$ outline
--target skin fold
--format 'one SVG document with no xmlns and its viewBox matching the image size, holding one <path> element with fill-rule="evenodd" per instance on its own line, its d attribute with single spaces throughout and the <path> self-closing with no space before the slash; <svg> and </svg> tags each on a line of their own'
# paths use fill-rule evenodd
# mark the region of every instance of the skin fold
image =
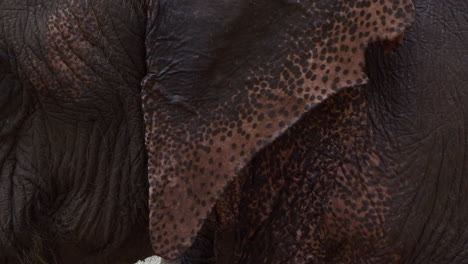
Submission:
<svg viewBox="0 0 468 264">
<path fill-rule="evenodd" d="M 466 264 L 468 257 L 468 224 L 467 139 L 468 102 L 467 1 L 397 0 L 324 1 L 256 0 L 221 1 L 207 0 L 100 0 L 92 1 L 70 0 L 36 1 L 0 0 L 0 263 L 131 263 L 157 253 L 168 263 L 324 263 L 405 263 Z"/>
<path fill-rule="evenodd" d="M 12 0 L 0 2 L 0 52 L 1 56 L 0 101 L 0 263 L 132 263 L 151 254 L 148 236 L 148 222 L 146 166 L 146 152 L 144 148 L 143 122 L 140 104 L 140 82 L 146 71 L 143 41 L 145 32 L 145 9 L 138 1 L 51 1 L 37 2 Z"/>
<path fill-rule="evenodd" d="M 468 110 L 467 75 L 468 57 L 466 44 L 467 4 L 456 1 L 433 2 L 429 1 L 417 1 L 415 23 L 405 35 L 400 47 L 388 42 L 372 46 L 366 53 L 366 71 L 370 80 L 368 84 L 354 87 L 338 93 L 310 112 L 274 142 L 259 153 L 227 188 L 208 217 L 190 250 L 179 260 L 165 263 L 435 263 L 466 263 L 468 256 L 468 235 L 466 228 L 468 223 L 467 146 L 467 124 Z"/>
<path fill-rule="evenodd" d="M 411 1 L 270 1 L 178 1 L 155 1 L 148 18 L 148 32 L 146 38 L 148 72 L 142 83 L 142 100 L 146 129 L 145 139 L 148 152 L 148 174 L 150 190 L 150 228 L 153 249 L 157 254 L 169 259 L 175 259 L 191 245 L 208 215 L 225 189 L 259 151 L 270 144 L 291 127 L 307 112 L 319 106 L 329 98 L 347 88 L 365 83 L 368 78 L 363 70 L 365 48 L 371 42 L 387 40 L 391 41 L 400 36 L 413 20 L 414 8 Z"/>
</svg>

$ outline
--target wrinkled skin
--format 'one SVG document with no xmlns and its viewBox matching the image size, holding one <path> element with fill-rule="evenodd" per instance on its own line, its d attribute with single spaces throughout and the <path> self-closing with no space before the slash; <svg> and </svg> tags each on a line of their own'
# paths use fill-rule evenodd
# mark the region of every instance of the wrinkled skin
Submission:
<svg viewBox="0 0 468 264">
<path fill-rule="evenodd" d="M 468 158 L 467 154 L 468 142 L 468 48 L 467 44 L 468 2 L 452 1 L 416 1 L 416 22 L 405 36 L 405 41 L 392 53 L 383 52 L 396 47 L 393 42 L 372 46 L 366 53 L 366 71 L 371 82 L 338 93 L 310 112 L 278 139 L 258 154 L 228 188 L 217 202 L 191 249 L 177 261 L 168 263 L 272 263 L 468 263 Z"/>
<path fill-rule="evenodd" d="M 366 83 L 367 79 L 364 69 L 364 52 L 368 43 L 379 41 L 393 41 L 400 38 L 413 19 L 414 9 L 412 2 L 407 0 L 361 1 L 317 1 L 313 0 L 295 1 L 244 0 L 238 1 L 175 0 L 171 1 L 154 1 L 149 10 L 146 41 L 148 72 L 142 83 L 142 100 L 146 129 L 146 144 L 148 151 L 148 173 L 150 189 L 150 227 L 153 248 L 157 254 L 170 259 L 176 258 L 191 245 L 208 215 L 227 186 L 258 153 L 281 135 L 309 111 L 316 108 L 334 95 L 348 88 Z"/>
<path fill-rule="evenodd" d="M 467 102 L 466 2 L 453 0 L 435 4 L 428 0 L 416 2 L 416 22 L 395 54 L 383 54 L 381 46 L 375 45 L 363 56 L 368 43 L 383 41 L 385 50 L 393 50 L 412 21 L 413 7 L 409 0 L 358 1 L 174 0 L 170 1 L 108 0 L 87 1 L 61 0 L 39 3 L 23 0 L 0 1 L 0 263 L 131 263 L 152 253 L 151 248 L 158 254 L 181 263 L 465 263 L 467 256 L 468 197 L 466 139 Z"/>
<path fill-rule="evenodd" d="M 18 0 L 0 1 L 0 263 L 130 263 L 152 254 L 148 236 L 148 222 L 146 164 L 140 96 L 140 82 L 146 72 L 144 46 L 145 22 L 145 8 L 136 1 L 84 1 L 72 0 L 35 2 Z"/>
</svg>

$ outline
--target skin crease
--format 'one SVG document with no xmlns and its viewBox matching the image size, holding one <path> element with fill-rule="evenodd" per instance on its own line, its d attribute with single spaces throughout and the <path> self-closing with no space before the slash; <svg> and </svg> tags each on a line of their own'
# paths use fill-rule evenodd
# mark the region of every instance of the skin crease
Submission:
<svg viewBox="0 0 468 264">
<path fill-rule="evenodd" d="M 140 94 L 140 82 L 146 72 L 144 42 L 146 11 L 138 1 L 78 1 L 72 0 L 35 2 L 16 0 L 0 1 L 0 167 L 0 263 L 133 263 L 152 254 L 148 237 L 148 222 L 146 164 Z"/>
<path fill-rule="evenodd" d="M 163 263 L 409 263 L 466 263 L 468 256 L 468 197 L 467 170 L 468 158 L 465 154 L 468 144 L 466 135 L 468 115 L 467 73 L 468 61 L 466 43 L 467 3 L 454 0 L 445 2 L 416 1 L 416 22 L 405 35 L 405 41 L 392 53 L 383 53 L 396 48 L 392 42 L 372 46 L 366 53 L 366 70 L 370 80 L 368 84 L 341 91 L 308 113 L 284 134 L 258 154 L 227 188 L 206 220 L 192 246 L 180 259 Z"/>
<path fill-rule="evenodd" d="M 150 9 L 146 40 L 148 72 L 142 83 L 142 99 L 146 130 L 146 144 L 148 151 L 148 169 L 150 189 L 150 227 L 154 252 L 168 259 L 175 259 L 192 244 L 205 219 L 228 184 L 256 154 L 282 134 L 306 113 L 342 89 L 365 83 L 367 78 L 363 71 L 365 47 L 371 42 L 397 38 L 411 24 L 414 10 L 411 1 L 275 1 L 197 1 L 178 0 L 174 1 L 156 1 Z"/>
<path fill-rule="evenodd" d="M 368 85 L 364 71 L 364 49 L 368 42 L 398 39 L 412 21 L 411 1 L 333 1 L 286 1 L 151 1 L 146 9 L 138 1 L 59 1 L 43 3 L 9 0 L 0 3 L 0 110 L 0 263 L 129 263 L 151 254 L 149 232 L 156 252 L 170 258 L 182 256 L 183 263 L 463 263 L 466 259 L 467 189 L 464 127 L 466 118 L 466 76 L 462 74 L 465 52 L 463 30 L 457 26 L 466 24 L 463 3 L 451 0 L 432 6 L 429 0 L 416 2 L 421 14 L 398 55 L 383 55 L 379 46 L 367 53 Z M 147 182 L 144 124 L 149 155 L 149 187 Z M 428 57 L 426 46 L 440 56 Z M 148 187 L 151 213 L 148 220 Z M 445 37 L 438 32 L 453 32 Z M 452 84 L 441 90 L 441 84 Z"/>
</svg>

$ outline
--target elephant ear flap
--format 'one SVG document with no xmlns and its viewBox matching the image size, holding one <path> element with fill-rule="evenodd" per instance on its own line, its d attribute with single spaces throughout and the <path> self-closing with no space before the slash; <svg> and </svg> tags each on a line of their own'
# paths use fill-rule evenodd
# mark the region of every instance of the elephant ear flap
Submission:
<svg viewBox="0 0 468 264">
<path fill-rule="evenodd" d="M 259 0 L 226 1 L 212 0 L 173 0 L 153 2 L 149 6 L 147 36 L 146 40 L 148 74 L 142 82 L 143 109 L 146 125 L 146 143 L 149 155 L 148 170 L 150 189 L 150 226 L 153 248 L 156 254 L 168 259 L 176 259 L 190 246 L 212 208 L 226 187 L 255 155 L 300 119 L 302 115 L 341 89 L 366 83 L 366 76 L 363 70 L 365 49 L 370 41 L 391 40 L 401 35 L 413 20 L 413 4 L 408 0 L 353 1 L 277 0 L 273 1 Z"/>
</svg>

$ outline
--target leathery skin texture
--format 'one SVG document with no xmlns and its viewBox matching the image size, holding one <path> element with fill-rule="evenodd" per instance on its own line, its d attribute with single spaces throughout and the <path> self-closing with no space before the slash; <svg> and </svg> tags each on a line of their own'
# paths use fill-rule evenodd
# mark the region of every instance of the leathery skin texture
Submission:
<svg viewBox="0 0 468 264">
<path fill-rule="evenodd" d="M 132 263 L 151 254 L 148 232 L 146 161 L 140 93 L 140 82 L 146 72 L 144 42 L 146 11 L 138 1 L 81 1 L 77 0 L 43 1 L 7 0 L 0 3 L 0 264 L 20 263 L 45 264 L 60 263 Z"/>
<path fill-rule="evenodd" d="M 410 0 L 356 1 L 247 1 L 177 0 L 173 1 L 154 1 L 150 4 L 146 40 L 148 72 L 142 83 L 143 107 L 146 129 L 146 144 L 148 151 L 148 172 L 150 188 L 150 225 L 153 249 L 157 254 L 169 259 L 175 259 L 192 243 L 208 214 L 225 188 L 259 150 L 269 144 L 296 122 L 302 115 L 342 89 L 365 83 L 367 79 L 363 70 L 365 49 L 370 42 L 396 39 L 412 23 L 413 5 Z"/>
<path fill-rule="evenodd" d="M 156 254 L 185 263 L 465 263 L 467 234 L 466 131 L 466 25 L 466 1 L 417 1 L 416 24 L 396 54 L 381 54 L 381 47 L 372 47 L 364 64 L 367 44 L 383 40 L 386 50 L 394 50 L 415 17 L 411 0 L 240 0 L 152 0 L 41 1 L 3 0 L 0 7 L 0 263 L 130 263 L 151 253 L 149 235 Z"/>
<path fill-rule="evenodd" d="M 395 53 L 385 54 L 381 45 L 373 45 L 366 54 L 366 70 L 370 80 L 368 84 L 345 90 L 333 96 L 305 116 L 272 144 L 259 153 L 240 175 L 229 186 L 217 203 L 193 246 L 181 259 L 181 263 L 419 263 L 468 263 L 468 161 L 467 150 L 468 90 L 467 17 L 468 3 L 451 0 L 442 2 L 417 1 L 415 23 L 405 35 L 405 40 Z"/>
</svg>

